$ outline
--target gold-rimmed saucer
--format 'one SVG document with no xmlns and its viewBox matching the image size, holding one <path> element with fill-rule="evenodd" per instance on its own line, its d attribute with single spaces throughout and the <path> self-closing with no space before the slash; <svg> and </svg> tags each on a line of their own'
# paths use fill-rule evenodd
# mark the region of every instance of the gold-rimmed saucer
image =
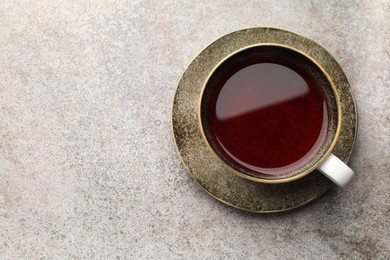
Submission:
<svg viewBox="0 0 390 260">
<path fill-rule="evenodd" d="M 216 159 L 206 145 L 199 129 L 198 118 L 199 95 L 203 85 L 209 74 L 218 63 L 230 54 L 246 46 L 264 43 L 273 43 L 286 45 L 299 50 L 314 58 L 326 71 L 334 84 L 340 98 L 342 110 L 342 126 L 339 139 L 333 151 L 335 155 L 345 162 L 349 160 L 355 140 L 357 125 L 357 117 L 356 108 L 348 81 L 342 69 L 331 55 L 321 46 L 309 39 L 288 31 L 272 28 L 258 27 L 237 31 L 224 36 L 213 42 L 197 55 L 184 72 L 177 88 L 173 103 L 172 116 L 172 123 L 174 138 L 179 155 L 190 176 L 206 191 L 215 198 L 228 205 L 248 211 L 262 213 L 283 211 L 295 208 L 305 204 L 320 196 L 332 186 L 331 182 L 319 172 L 315 171 L 296 181 L 280 184 L 273 184 L 257 183 L 240 177 L 228 171 L 221 161 Z"/>
</svg>

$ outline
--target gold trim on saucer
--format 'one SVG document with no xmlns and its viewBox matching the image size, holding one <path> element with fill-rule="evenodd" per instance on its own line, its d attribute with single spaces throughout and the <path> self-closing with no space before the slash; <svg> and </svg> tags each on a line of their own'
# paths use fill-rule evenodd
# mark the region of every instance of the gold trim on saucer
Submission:
<svg viewBox="0 0 390 260">
<path fill-rule="evenodd" d="M 190 63 L 180 79 L 173 101 L 172 114 L 172 128 L 175 145 L 181 161 L 191 178 L 213 197 L 228 205 L 242 210 L 259 213 L 280 212 L 299 207 L 306 204 L 325 193 L 332 185 L 331 181 L 316 170 L 299 179 L 289 182 L 271 185 L 266 183 L 255 182 L 238 176 L 227 169 L 222 161 L 216 158 L 207 145 L 202 135 L 199 125 L 198 118 L 199 96 L 204 84 L 211 72 L 224 58 L 241 49 L 252 45 L 269 43 L 285 45 L 300 50 L 317 61 L 328 75 L 335 88 L 341 103 L 341 127 L 338 140 L 335 145 L 332 153 L 343 161 L 348 162 L 354 144 L 357 128 L 357 119 L 356 108 L 348 81 L 342 69 L 331 55 L 323 48 L 313 41 L 291 32 L 274 28 L 257 27 L 234 32 L 217 39 L 200 52 Z"/>
</svg>

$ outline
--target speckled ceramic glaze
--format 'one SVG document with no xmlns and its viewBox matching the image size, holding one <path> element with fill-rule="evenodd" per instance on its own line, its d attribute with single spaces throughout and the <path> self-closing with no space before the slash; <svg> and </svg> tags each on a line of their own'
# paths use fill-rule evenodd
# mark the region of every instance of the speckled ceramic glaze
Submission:
<svg viewBox="0 0 390 260">
<path fill-rule="evenodd" d="M 313 58 L 326 72 L 333 83 L 341 104 L 341 117 L 342 123 L 339 138 L 334 148 L 333 153 L 346 163 L 352 151 L 356 134 L 357 124 L 356 109 L 348 80 L 340 67 L 331 55 L 323 48 L 311 40 L 287 31 L 271 28 L 252 28 L 234 32 L 222 37 L 215 41 L 198 54 L 187 68 L 180 81 L 174 98 L 172 114 L 173 133 L 179 155 L 190 176 L 211 195 L 222 202 L 237 208 L 249 211 L 262 213 L 283 211 L 301 206 L 318 197 L 330 188 L 333 184 L 328 179 L 316 170 L 306 176 L 295 181 L 279 184 L 269 184 L 253 182 L 236 175 L 227 169 L 223 162 L 215 157 L 202 136 L 199 126 L 199 116 L 198 111 L 200 94 L 203 86 L 209 75 L 216 65 L 233 52 L 251 45 L 269 43 L 285 45 L 298 50 Z"/>
</svg>

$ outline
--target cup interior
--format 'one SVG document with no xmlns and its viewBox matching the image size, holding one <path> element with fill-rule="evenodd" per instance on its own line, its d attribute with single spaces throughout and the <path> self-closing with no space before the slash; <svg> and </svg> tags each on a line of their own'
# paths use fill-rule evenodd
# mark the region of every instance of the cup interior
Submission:
<svg viewBox="0 0 390 260">
<path fill-rule="evenodd" d="M 233 53 L 227 57 L 216 66 L 205 82 L 200 98 L 199 109 L 199 116 L 200 128 L 204 139 L 211 150 L 230 170 L 241 176 L 255 181 L 272 183 L 283 182 L 300 178 L 314 170 L 331 152 L 336 142 L 341 125 L 340 117 L 341 113 L 340 103 L 334 87 L 326 72 L 316 61 L 306 54 L 287 46 L 268 44 L 247 47 Z M 299 142 L 305 139 L 305 135 L 309 136 L 311 132 L 303 132 L 299 135 L 295 144 L 286 145 L 286 150 L 282 150 L 283 143 L 265 148 L 257 142 L 261 136 L 263 129 L 269 128 L 272 117 L 262 125 L 260 121 L 256 123 L 260 130 L 256 132 L 254 128 L 248 130 L 251 124 L 237 122 L 233 130 L 228 127 L 224 128 L 215 128 L 215 117 L 223 117 L 223 112 L 217 110 L 224 106 L 218 106 L 223 91 L 227 93 L 230 89 L 226 90 L 227 82 L 250 66 L 258 64 L 281 66 L 291 68 L 295 71 L 309 84 L 313 84 L 320 87 L 326 107 L 327 118 L 324 127 L 322 140 L 314 152 L 299 160 L 294 165 L 290 164 L 285 167 L 276 167 L 273 171 L 260 167 L 249 167 L 245 160 L 238 159 L 228 151 L 216 133 L 216 129 L 223 135 L 228 136 L 230 130 L 231 137 L 228 141 L 239 143 L 241 139 L 237 137 L 241 134 L 241 130 L 245 132 L 244 137 L 251 136 L 252 143 L 247 140 L 242 141 L 242 152 L 244 158 L 246 149 L 251 153 L 246 157 L 255 160 L 258 153 L 260 157 L 272 156 L 273 161 L 283 160 L 290 152 L 294 157 L 295 145 L 299 147 Z M 281 133 L 289 129 L 297 130 L 305 123 L 304 119 L 313 120 L 313 118 L 304 114 L 313 110 L 313 104 L 307 101 L 302 110 L 302 115 L 295 111 L 295 116 L 304 120 L 288 123 L 290 127 L 283 127 L 283 124 L 276 128 L 270 134 L 274 134 L 271 138 L 276 144 Z M 276 82 L 279 76 L 276 70 L 269 70 L 269 74 L 264 74 L 263 77 L 269 77 L 272 82 Z M 249 94 L 246 98 L 256 95 L 261 95 L 261 89 L 254 94 Z M 291 89 L 295 86 L 295 79 L 291 77 Z M 241 106 L 248 106 L 250 97 L 247 103 L 244 99 Z M 227 109 L 233 108 L 235 104 L 226 104 Z M 237 98 L 245 97 L 238 90 Z M 278 91 L 271 88 L 275 95 L 279 97 Z M 243 86 L 242 91 L 247 91 L 248 87 Z M 276 153 L 272 147 L 279 147 Z M 244 82 L 249 81 L 245 78 L 240 78 Z M 240 105 L 235 109 L 240 112 Z M 254 75 L 261 79 L 262 75 Z M 289 92 L 288 88 L 282 91 Z M 286 81 L 290 75 L 285 76 Z M 234 79 L 239 83 L 240 79 Z M 266 116 L 271 115 L 264 112 Z M 246 77 L 242 73 L 241 77 Z M 252 135 L 247 133 L 257 133 Z"/>
</svg>

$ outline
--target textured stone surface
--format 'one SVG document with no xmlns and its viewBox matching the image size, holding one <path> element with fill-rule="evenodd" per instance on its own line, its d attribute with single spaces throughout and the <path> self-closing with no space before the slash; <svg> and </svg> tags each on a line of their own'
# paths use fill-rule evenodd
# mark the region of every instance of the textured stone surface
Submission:
<svg viewBox="0 0 390 260">
<path fill-rule="evenodd" d="M 142 258 L 245 258 L 388 259 L 390 255 L 390 179 L 389 175 L 390 141 L 390 3 L 386 1 L 211 1 L 140 1 L 136 0 L 54 1 L 5 1 L 0 4 L 0 259 L 48 259 L 65 258 L 126 259 Z M 334 189 L 307 206 L 289 213 L 269 215 L 258 215 L 242 212 L 224 205 L 210 197 L 189 178 L 177 157 L 171 135 L 170 119 L 171 101 L 179 79 L 189 61 L 208 43 L 229 32 L 253 26 L 274 26 L 294 31 L 315 40 L 333 54 L 343 68 L 351 83 L 359 109 L 359 130 L 351 165 L 358 175 L 346 190 Z"/>
</svg>

